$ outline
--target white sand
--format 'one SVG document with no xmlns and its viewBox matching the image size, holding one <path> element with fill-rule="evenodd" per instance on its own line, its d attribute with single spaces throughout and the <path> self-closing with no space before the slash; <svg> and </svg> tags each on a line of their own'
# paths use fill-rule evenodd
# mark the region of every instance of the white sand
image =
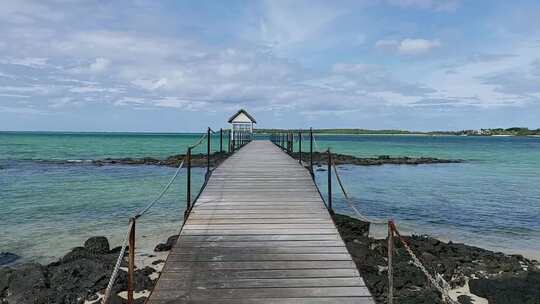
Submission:
<svg viewBox="0 0 540 304">
<path fill-rule="evenodd" d="M 469 296 L 474 304 L 489 304 L 487 299 L 478 296 L 471 293 L 469 288 L 468 279 L 464 285 L 464 286 L 453 289 L 449 291 L 449 295 L 452 299 L 457 301 L 458 296 L 463 295 Z"/>
</svg>

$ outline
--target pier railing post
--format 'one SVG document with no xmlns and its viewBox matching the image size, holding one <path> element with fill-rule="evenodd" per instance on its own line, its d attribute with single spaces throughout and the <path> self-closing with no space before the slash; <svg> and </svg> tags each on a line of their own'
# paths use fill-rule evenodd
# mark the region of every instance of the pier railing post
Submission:
<svg viewBox="0 0 540 304">
<path fill-rule="evenodd" d="M 224 129 L 220 128 L 220 154 L 224 153 L 223 152 L 223 130 Z"/>
<path fill-rule="evenodd" d="M 388 304 L 393 304 L 393 251 L 394 243 L 393 234 L 394 236 L 393 228 L 393 224 L 392 220 L 388 220 L 388 243 L 387 247 L 388 274 Z"/>
<path fill-rule="evenodd" d="M 186 208 L 184 216 L 184 220 L 187 219 L 187 216 L 191 207 L 191 152 L 192 148 L 190 147 L 189 147 L 186 154 L 186 187 L 187 185 L 186 194 Z"/>
<path fill-rule="evenodd" d="M 328 205 L 328 209 L 333 213 L 332 202 L 332 156 L 330 148 L 329 147 L 327 151 L 328 155 L 328 159 L 327 162 L 328 162 L 327 166 L 328 176 L 328 182 L 327 180 L 328 186 L 328 202 L 327 200 Z"/>
<path fill-rule="evenodd" d="M 229 130 L 228 139 L 228 151 L 229 153 L 233 152 L 231 150 L 231 138 L 232 130 Z"/>
<path fill-rule="evenodd" d="M 313 162 L 313 131 L 311 127 L 310 130 L 310 173 L 313 179 L 314 179 Z"/>
<path fill-rule="evenodd" d="M 128 300 L 128 304 L 134 304 L 134 286 L 135 256 L 135 226 L 136 220 L 134 217 L 130 219 L 131 224 L 131 228 L 129 234 L 129 241 L 128 264 L 128 288 L 127 292 Z"/>
<path fill-rule="evenodd" d="M 211 142 L 211 129 L 212 128 L 208 127 L 207 132 L 207 168 L 205 176 L 205 179 L 207 179 L 209 175 L 210 171 L 210 164 Z"/>
<path fill-rule="evenodd" d="M 299 163 L 302 164 L 302 132 L 300 129 L 298 133 L 299 149 Z"/>
<path fill-rule="evenodd" d="M 294 134 L 293 131 L 289 131 L 289 153 L 292 153 L 293 151 Z"/>
</svg>

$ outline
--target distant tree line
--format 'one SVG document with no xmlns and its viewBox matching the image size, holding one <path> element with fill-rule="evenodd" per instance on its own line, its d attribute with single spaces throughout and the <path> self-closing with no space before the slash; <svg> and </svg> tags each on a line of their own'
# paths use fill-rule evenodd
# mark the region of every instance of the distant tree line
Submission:
<svg viewBox="0 0 540 304">
<path fill-rule="evenodd" d="M 510 128 L 503 128 L 485 129 L 471 130 L 449 131 L 436 131 L 422 132 L 418 131 L 396 130 L 392 129 L 386 130 L 353 129 L 313 129 L 313 132 L 319 134 L 333 134 L 356 135 L 368 135 L 366 134 L 385 135 L 422 134 L 429 135 L 446 135 L 469 136 L 495 136 L 499 135 L 516 136 L 523 136 L 540 135 L 540 129 L 530 129 L 522 127 L 514 127 Z M 256 134 L 266 134 L 279 132 L 283 132 L 283 129 L 255 129 Z M 308 130 L 304 129 L 302 130 L 305 132 Z M 295 132 L 299 131 L 297 128 Z"/>
</svg>

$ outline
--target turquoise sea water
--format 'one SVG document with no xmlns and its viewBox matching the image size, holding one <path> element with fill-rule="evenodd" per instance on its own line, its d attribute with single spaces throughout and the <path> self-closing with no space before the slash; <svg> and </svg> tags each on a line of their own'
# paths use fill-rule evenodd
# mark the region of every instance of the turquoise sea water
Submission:
<svg viewBox="0 0 540 304">
<path fill-rule="evenodd" d="M 336 152 L 362 156 L 388 155 L 429 156 L 444 158 L 463 159 L 465 163 L 410 166 L 388 165 L 373 167 L 340 166 L 341 175 L 358 208 L 366 215 L 378 218 L 393 217 L 404 231 L 431 235 L 511 253 L 520 253 L 534 257 L 540 257 L 540 138 L 527 137 L 375 136 L 321 136 L 317 140 L 320 150 L 330 147 Z M 114 165 L 98 167 L 86 161 L 92 159 L 153 156 L 162 158 L 174 154 L 184 153 L 187 146 L 197 140 L 200 134 L 37 133 L 0 133 L 0 251 L 9 251 L 22 256 L 24 260 L 51 261 L 91 236 L 106 235 L 117 246 L 124 234 L 128 216 L 151 200 L 174 172 L 174 168 L 163 167 Z M 137 226 L 138 244 L 151 247 L 178 228 L 185 203 L 185 176 L 182 174 L 162 200 Z M 350 213 L 336 188 L 334 203 L 338 211 Z M 202 184 L 203 169 L 195 169 L 195 190 Z M 317 179 L 321 189 L 325 192 L 326 172 L 317 172 Z M 212 136 L 212 151 L 218 150 L 218 136 Z M 206 150 L 204 144 L 195 153 Z"/>
</svg>

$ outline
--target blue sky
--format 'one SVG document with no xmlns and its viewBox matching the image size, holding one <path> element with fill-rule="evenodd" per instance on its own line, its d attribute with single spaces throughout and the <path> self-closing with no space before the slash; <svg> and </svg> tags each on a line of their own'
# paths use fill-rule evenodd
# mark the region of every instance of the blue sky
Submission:
<svg viewBox="0 0 540 304">
<path fill-rule="evenodd" d="M 133 131 L 198 131 L 209 125 L 216 128 L 225 126 L 227 118 L 239 108 L 244 107 L 257 118 L 260 127 L 291 127 L 441 130 L 517 126 L 540 128 L 540 1 L 424 0 L 277 1 L 38 1 L 3 1 L 0 7 L 0 130 Z"/>
</svg>

